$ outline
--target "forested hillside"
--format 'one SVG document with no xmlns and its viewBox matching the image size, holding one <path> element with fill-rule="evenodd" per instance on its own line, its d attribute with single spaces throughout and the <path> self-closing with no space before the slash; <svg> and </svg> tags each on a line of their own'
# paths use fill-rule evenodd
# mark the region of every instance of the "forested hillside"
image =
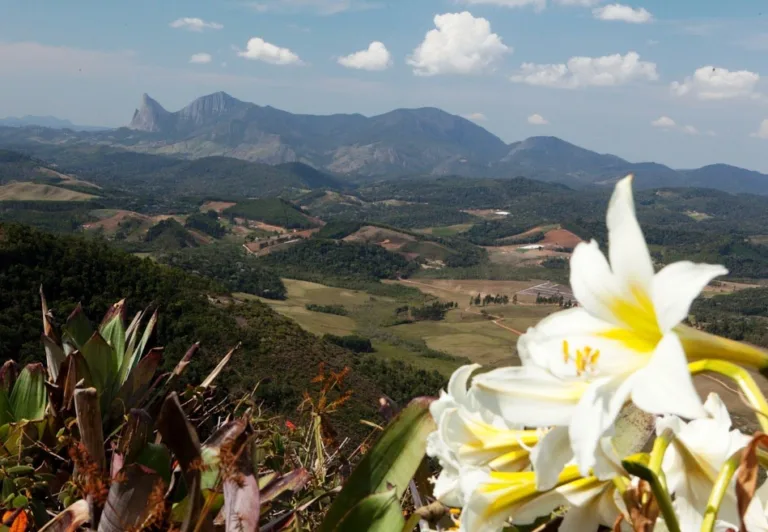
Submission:
<svg viewBox="0 0 768 532">
<path fill-rule="evenodd" d="M 441 376 L 376 359 L 367 360 L 376 355 L 355 355 L 306 332 L 297 325 L 258 302 L 238 302 L 227 296 L 224 288 L 211 281 L 120 252 L 103 243 L 70 236 L 56 236 L 14 224 L 0 224 L 0 342 L 0 356 L 25 361 L 41 360 L 44 356 L 41 342 L 39 287 L 44 289 L 55 319 L 62 322 L 80 301 L 88 316 L 100 316 L 118 299 L 127 298 L 128 316 L 148 306 L 160 309 L 156 343 L 166 346 L 163 367 L 171 369 L 193 342 L 200 341 L 202 346 L 184 376 L 192 382 L 199 382 L 227 350 L 242 341 L 242 348 L 235 355 L 220 379 L 220 385 L 232 394 L 251 389 L 261 380 L 257 395 L 275 409 L 290 413 L 301 400 L 301 392 L 315 375 L 320 362 L 337 371 L 348 365 L 352 370 L 347 380 L 354 397 L 340 415 L 339 421 L 350 434 L 361 434 L 359 420 L 374 415 L 378 394 L 387 393 L 397 400 L 407 400 L 415 389 L 437 390 L 444 382 Z"/>
</svg>

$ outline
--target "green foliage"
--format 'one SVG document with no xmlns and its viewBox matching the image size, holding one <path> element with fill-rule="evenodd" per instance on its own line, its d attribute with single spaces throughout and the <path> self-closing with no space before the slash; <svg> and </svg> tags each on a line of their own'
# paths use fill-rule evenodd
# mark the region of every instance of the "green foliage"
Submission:
<svg viewBox="0 0 768 532">
<path fill-rule="evenodd" d="M 148 244 L 151 249 L 164 251 L 195 247 L 199 245 L 194 238 L 179 222 L 172 218 L 168 218 L 151 227 L 146 233 L 144 241 Z"/>
<path fill-rule="evenodd" d="M 311 220 L 297 208 L 292 204 L 280 198 L 264 198 L 251 200 L 242 201 L 231 207 L 225 209 L 224 213 L 228 215 L 259 221 L 272 225 L 283 227 L 290 229 L 308 229 L 316 226 L 317 224 Z"/>
<path fill-rule="evenodd" d="M 347 316 L 350 312 L 342 305 L 325 305 L 315 304 L 309 303 L 311 304 L 306 304 L 306 309 L 311 311 L 324 313 L 337 315 L 342 316 Z"/>
<path fill-rule="evenodd" d="M 185 223 L 185 227 L 200 231 L 214 238 L 222 238 L 227 232 L 226 228 L 219 223 L 218 218 L 218 214 L 214 211 L 211 210 L 206 213 L 195 213 L 187 217 Z"/>
<path fill-rule="evenodd" d="M 370 339 L 355 335 L 338 336 L 331 334 L 325 334 L 322 339 L 356 353 L 370 353 L 374 352 Z"/>
<path fill-rule="evenodd" d="M 364 225 L 363 222 L 347 220 L 331 220 L 314 235 L 313 236 L 317 238 L 330 239 L 342 239 L 359 230 Z"/>
<path fill-rule="evenodd" d="M 388 251 L 377 245 L 316 239 L 310 239 L 260 258 L 259 262 L 272 268 L 283 276 L 315 281 L 307 277 L 313 274 L 340 279 L 363 280 L 393 279 L 402 276 L 406 276 L 417 269 L 416 265 L 410 263 L 400 255 Z"/>
<path fill-rule="evenodd" d="M 427 435 L 436 428 L 429 411 L 429 400 L 423 398 L 413 400 L 391 423 L 374 446 L 360 462 L 329 509 L 318 532 L 327 532 L 341 529 L 341 525 L 349 514 L 366 514 L 375 521 L 368 521 L 368 527 L 361 530 L 392 530 L 381 526 L 380 520 L 386 523 L 392 523 L 392 514 L 389 510 L 381 511 L 363 512 L 359 505 L 370 506 L 370 496 L 387 492 L 392 489 L 395 493 L 385 495 L 397 501 L 402 495 L 425 455 Z M 400 524 L 402 529 L 402 514 Z"/>
<path fill-rule="evenodd" d="M 221 243 L 202 247 L 182 250 L 159 257 L 161 262 L 216 281 L 230 291 L 248 293 L 271 299 L 286 299 L 286 289 L 280 277 L 270 270 L 258 265 L 256 259 L 249 256 L 241 246 L 231 245 Z"/>
</svg>

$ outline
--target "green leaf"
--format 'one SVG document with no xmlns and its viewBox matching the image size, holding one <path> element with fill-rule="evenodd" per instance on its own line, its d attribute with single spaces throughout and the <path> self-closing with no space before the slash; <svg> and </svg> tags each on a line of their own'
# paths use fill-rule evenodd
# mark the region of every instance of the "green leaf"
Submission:
<svg viewBox="0 0 768 532">
<path fill-rule="evenodd" d="M 162 478 L 166 485 L 170 485 L 171 475 L 171 458 L 170 453 L 165 445 L 150 443 L 141 451 L 136 458 L 136 462 L 157 473 Z"/>
<path fill-rule="evenodd" d="M 0 425 L 4 425 L 13 421 L 14 419 L 13 412 L 8 394 L 5 389 L 0 388 Z"/>
<path fill-rule="evenodd" d="M 79 303 L 72 313 L 71 313 L 62 329 L 72 342 L 76 348 L 81 349 L 84 344 L 90 339 L 93 334 L 93 329 L 89 321 L 85 315 L 81 305 Z"/>
<path fill-rule="evenodd" d="M 65 359 L 65 355 L 63 349 L 50 337 L 43 335 L 42 337 L 42 341 L 46 355 L 46 365 L 50 380 L 55 382 L 59 373 L 61 365 Z"/>
<path fill-rule="evenodd" d="M 391 532 L 405 529 L 405 522 L 395 488 L 391 490 L 367 496 L 361 500 L 347 513 L 333 530 L 337 532 Z"/>
<path fill-rule="evenodd" d="M 99 332 L 106 342 L 114 349 L 116 361 L 115 373 L 119 370 L 125 356 L 125 341 L 126 343 L 125 328 L 123 317 L 125 300 L 122 300 L 112 306 L 105 316 L 103 321 L 99 328 Z"/>
<path fill-rule="evenodd" d="M 129 374 L 127 379 L 118 390 L 116 396 L 122 403 L 122 407 L 128 409 L 136 407 L 149 388 L 162 359 L 163 348 L 153 348 L 139 363 Z"/>
<path fill-rule="evenodd" d="M 385 430 L 379 440 L 359 464 L 331 506 L 318 531 L 329 532 L 337 529 L 341 520 L 350 508 L 354 507 L 367 496 L 380 493 L 392 485 L 398 498 L 402 495 L 424 457 L 427 435 L 435 430 L 435 424 L 429 412 L 430 398 L 417 398 L 412 401 L 392 422 Z"/>
<path fill-rule="evenodd" d="M 45 387 L 45 371 L 42 364 L 28 364 L 20 374 L 13 388 L 10 398 L 10 405 L 15 420 L 19 421 L 23 419 L 30 420 L 36 420 L 41 419 L 44 415 L 47 402 L 47 395 Z"/>
<path fill-rule="evenodd" d="M 116 355 L 112 347 L 104 339 L 99 332 L 95 332 L 87 342 L 82 346 L 80 350 L 86 362 L 93 385 L 101 395 L 107 390 L 110 383 L 115 379 L 117 374 Z"/>
</svg>

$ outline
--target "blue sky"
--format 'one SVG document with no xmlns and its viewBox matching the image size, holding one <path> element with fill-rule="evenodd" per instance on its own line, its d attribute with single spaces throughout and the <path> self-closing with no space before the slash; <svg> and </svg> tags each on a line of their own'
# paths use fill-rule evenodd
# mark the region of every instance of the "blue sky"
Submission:
<svg viewBox="0 0 768 532">
<path fill-rule="evenodd" d="M 682 168 L 724 162 L 768 172 L 768 4 L 763 0 L 636 0 L 616 6 L 609 0 L 195 0 L 176 1 L 142 0 L 125 1 L 71 0 L 65 2 L 0 0 L 0 116 L 53 115 L 81 124 L 115 126 L 127 124 L 144 91 L 170 110 L 177 110 L 198 96 L 223 90 L 240 99 L 304 114 L 359 113 L 373 115 L 400 107 L 432 106 L 469 117 L 507 142 L 535 135 L 554 135 L 596 151 L 616 154 L 632 161 L 652 160 Z"/>
</svg>

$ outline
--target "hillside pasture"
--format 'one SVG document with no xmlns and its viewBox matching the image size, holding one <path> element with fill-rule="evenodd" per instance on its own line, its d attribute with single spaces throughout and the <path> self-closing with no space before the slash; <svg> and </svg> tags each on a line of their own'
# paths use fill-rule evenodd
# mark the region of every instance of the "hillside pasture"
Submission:
<svg viewBox="0 0 768 532">
<path fill-rule="evenodd" d="M 65 202 L 90 200 L 96 198 L 96 195 L 88 194 L 51 185 L 33 183 L 29 182 L 13 182 L 0 186 L 0 201 L 61 201 Z"/>
</svg>

